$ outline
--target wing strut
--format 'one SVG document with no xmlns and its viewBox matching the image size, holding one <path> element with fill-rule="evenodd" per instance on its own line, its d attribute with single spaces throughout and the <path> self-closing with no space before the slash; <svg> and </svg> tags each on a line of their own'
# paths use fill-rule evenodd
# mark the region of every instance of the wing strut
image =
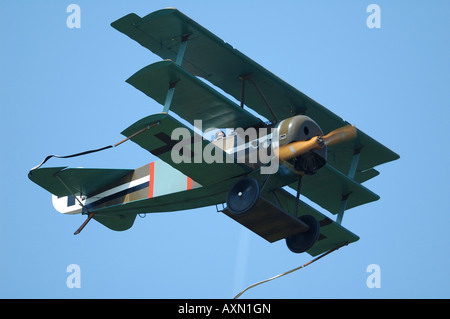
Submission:
<svg viewBox="0 0 450 319">
<path fill-rule="evenodd" d="M 183 35 L 181 41 L 178 51 L 175 63 L 180 66 L 182 65 L 183 59 L 186 51 L 188 38 L 192 34 L 188 33 L 190 34 Z M 177 81 L 169 83 L 169 88 L 166 97 L 164 105 L 163 112 L 168 113 L 170 108 L 175 90 L 175 87 L 179 80 L 177 80 Z"/>
<path fill-rule="evenodd" d="M 297 217 L 300 196 L 301 186 L 302 177 L 300 174 L 298 181 L 297 190 L 296 198 L 295 211 L 295 215 L 293 216 Z"/>
<path fill-rule="evenodd" d="M 279 121 L 277 117 L 269 103 L 267 99 L 253 78 L 251 73 L 238 77 L 242 80 L 241 104 L 241 108 L 243 108 L 244 104 L 245 90 L 245 82 L 248 78 L 255 88 L 270 112 L 273 117 L 274 122 L 272 123 L 278 123 Z"/>
<path fill-rule="evenodd" d="M 180 67 L 181 66 L 184 56 L 186 50 L 187 44 L 188 39 L 191 34 L 189 33 L 190 34 L 183 35 L 181 41 L 180 47 L 179 47 L 176 60 L 176 65 L 177 63 Z"/>
<path fill-rule="evenodd" d="M 349 177 L 353 179 L 355 175 L 357 166 L 359 161 L 361 149 L 357 147 L 354 151 L 354 155 L 353 155 L 349 171 L 348 176 Z M 342 194 L 342 198 L 336 220 L 336 223 L 341 224 L 342 222 L 343 216 L 346 209 L 348 199 L 351 194 L 352 193 L 348 193 L 346 194 Z"/>
</svg>

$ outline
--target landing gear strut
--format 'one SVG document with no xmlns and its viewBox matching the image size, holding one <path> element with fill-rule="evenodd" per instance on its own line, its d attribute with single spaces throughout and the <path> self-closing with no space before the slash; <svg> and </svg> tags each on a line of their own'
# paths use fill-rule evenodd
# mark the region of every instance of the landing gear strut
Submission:
<svg viewBox="0 0 450 319">
<path fill-rule="evenodd" d="M 309 228 L 306 232 L 304 232 L 286 237 L 286 243 L 289 249 L 293 252 L 297 253 L 301 253 L 305 252 L 311 248 L 315 244 L 319 237 L 320 233 L 320 224 L 314 216 L 308 215 L 299 216 L 299 220 L 306 224 Z M 299 176 L 297 190 L 296 199 L 295 216 L 297 216 L 298 210 L 301 187 L 302 176 Z"/>
</svg>

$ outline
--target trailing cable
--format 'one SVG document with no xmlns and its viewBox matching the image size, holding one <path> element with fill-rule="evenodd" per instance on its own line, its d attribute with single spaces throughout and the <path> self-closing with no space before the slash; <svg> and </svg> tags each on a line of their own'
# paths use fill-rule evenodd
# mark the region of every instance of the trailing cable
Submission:
<svg viewBox="0 0 450 319">
<path fill-rule="evenodd" d="M 286 275 L 296 271 L 305 267 L 315 262 L 329 254 L 337 250 L 342 247 L 347 245 L 348 244 L 344 244 L 337 247 L 326 252 L 301 266 L 295 268 L 275 276 L 265 280 L 256 283 L 249 286 L 242 291 L 234 297 L 234 299 L 238 299 L 242 294 L 250 289 L 262 284 L 268 282 Z"/>
<path fill-rule="evenodd" d="M 159 122 L 157 122 L 146 127 L 133 134 L 121 141 L 113 145 L 109 145 L 98 149 L 90 150 L 70 155 L 63 156 L 55 155 L 48 155 L 38 166 L 34 167 L 30 170 L 30 174 L 34 170 L 38 169 L 44 164 L 51 158 L 55 157 L 56 158 L 62 158 L 64 159 L 69 158 L 76 157 L 93 153 L 102 151 L 107 149 L 116 147 L 145 131 L 159 124 Z"/>
</svg>

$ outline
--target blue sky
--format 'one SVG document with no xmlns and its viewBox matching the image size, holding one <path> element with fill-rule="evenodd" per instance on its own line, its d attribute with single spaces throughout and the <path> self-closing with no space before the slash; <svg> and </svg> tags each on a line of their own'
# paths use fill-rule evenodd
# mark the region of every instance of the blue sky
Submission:
<svg viewBox="0 0 450 319">
<path fill-rule="evenodd" d="M 70 154 L 115 143 L 122 139 L 120 132 L 140 118 L 161 111 L 161 106 L 124 82 L 131 74 L 160 58 L 109 26 L 111 22 L 131 12 L 142 16 L 165 7 L 175 7 L 289 83 L 399 154 L 400 160 L 377 167 L 381 174 L 364 185 L 382 197 L 379 201 L 350 210 L 344 215 L 343 226 L 361 237 L 359 241 L 334 253 L 306 268 L 248 291 L 241 298 L 450 298 L 449 251 L 449 151 L 446 138 L 449 134 L 450 102 L 450 26 L 448 19 L 449 1 L 235 1 L 128 1 L 119 3 L 103 1 L 7 1 L 0 2 L 0 129 L 2 140 L 1 172 L 0 271 L 0 298 L 232 298 L 247 286 L 305 263 L 311 259 L 310 255 L 290 253 L 283 241 L 270 244 L 210 207 L 190 211 L 147 215 L 144 219 L 138 218 L 130 231 L 114 232 L 92 221 L 79 236 L 72 235 L 85 217 L 61 215 L 53 209 L 50 194 L 27 179 L 27 172 L 49 154 Z M 69 160 L 53 159 L 45 166 L 136 168 L 157 159 L 130 141 L 118 148 L 93 155 Z M 70 29 L 66 27 L 67 5 L 77 3 L 81 9 L 81 29 Z M 366 7 L 373 2 L 381 7 L 381 29 L 368 29 Z M 68 288 L 66 284 L 69 264 L 78 264 L 81 270 L 81 288 Z M 382 287 L 369 289 L 366 284 L 370 264 L 380 265 Z"/>
</svg>

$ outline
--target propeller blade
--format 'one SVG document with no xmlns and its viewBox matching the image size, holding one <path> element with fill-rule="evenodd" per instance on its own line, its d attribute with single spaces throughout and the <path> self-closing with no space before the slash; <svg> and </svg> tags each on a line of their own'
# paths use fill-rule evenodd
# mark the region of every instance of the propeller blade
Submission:
<svg viewBox="0 0 450 319">
<path fill-rule="evenodd" d="M 282 146 L 277 150 L 278 156 L 280 160 L 288 160 L 295 157 L 299 156 L 312 150 L 318 148 L 320 148 L 317 143 L 317 141 L 318 137 L 314 137 L 309 140 L 305 141 L 299 141 L 290 143 L 286 145 Z"/>
<path fill-rule="evenodd" d="M 322 137 L 325 145 L 333 145 L 349 140 L 353 139 L 356 137 L 357 131 L 355 127 L 351 125 L 348 125 L 337 129 Z"/>
<path fill-rule="evenodd" d="M 299 141 L 290 143 L 286 145 L 282 146 L 277 150 L 277 154 L 280 160 L 288 160 L 306 153 L 312 150 L 317 149 L 323 148 L 324 146 L 333 145 L 349 140 L 356 138 L 357 131 L 355 127 L 351 125 L 348 125 L 341 128 L 339 128 L 331 132 L 324 136 L 316 136 L 306 141 Z"/>
</svg>

